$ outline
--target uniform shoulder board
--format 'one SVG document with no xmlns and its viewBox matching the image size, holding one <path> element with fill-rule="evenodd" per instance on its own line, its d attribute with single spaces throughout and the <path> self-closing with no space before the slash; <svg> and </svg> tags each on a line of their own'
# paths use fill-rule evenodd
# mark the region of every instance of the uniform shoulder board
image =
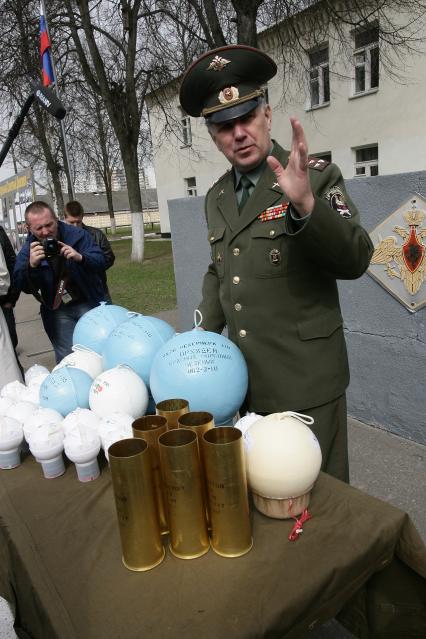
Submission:
<svg viewBox="0 0 426 639">
<path fill-rule="evenodd" d="M 225 173 L 223 174 L 212 183 L 208 190 L 208 192 L 212 190 L 219 182 L 227 176 L 230 170 L 231 169 L 227 169 Z"/>
<path fill-rule="evenodd" d="M 318 170 L 318 171 L 322 171 L 330 164 L 327 160 L 321 159 L 323 158 L 310 157 L 308 160 L 308 168 Z"/>
</svg>

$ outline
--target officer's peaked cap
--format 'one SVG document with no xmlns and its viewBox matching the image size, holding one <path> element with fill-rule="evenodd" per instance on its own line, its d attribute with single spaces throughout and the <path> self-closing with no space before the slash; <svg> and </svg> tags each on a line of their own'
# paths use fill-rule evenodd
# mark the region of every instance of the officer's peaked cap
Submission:
<svg viewBox="0 0 426 639">
<path fill-rule="evenodd" d="M 277 73 L 277 67 L 274 61 L 266 54 L 255 48 L 243 45 L 230 45 L 209 51 L 192 63 L 185 73 L 180 87 L 180 102 L 183 109 L 190 115 L 196 117 L 203 116 L 210 122 L 221 122 L 231 120 L 244 115 L 254 109 L 257 105 L 260 97 L 264 95 L 263 85 Z"/>
</svg>

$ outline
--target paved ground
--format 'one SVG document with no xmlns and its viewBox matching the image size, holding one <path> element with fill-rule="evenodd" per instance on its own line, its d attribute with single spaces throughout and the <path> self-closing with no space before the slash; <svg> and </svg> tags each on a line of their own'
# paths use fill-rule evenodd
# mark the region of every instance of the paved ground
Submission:
<svg viewBox="0 0 426 639">
<path fill-rule="evenodd" d="M 395 436 L 384 430 L 372 427 L 350 418 L 349 423 L 349 449 L 351 472 L 351 484 L 408 512 L 422 536 L 426 541 L 426 510 L 425 506 L 426 462 L 426 447 Z M 22 296 L 17 305 L 16 314 L 18 326 L 20 360 L 25 370 L 34 363 L 42 364 L 50 368 L 54 365 L 53 351 L 41 325 L 37 304 L 34 299 L 28 296 Z M 309 633 L 310 639 L 349 639 L 353 636 L 346 632 L 337 622 L 331 621 L 320 628 Z M 0 598 L 0 639 L 16 639 L 12 627 L 12 617 L 7 604 Z M 157 314 L 177 328 L 177 309 Z"/>
</svg>

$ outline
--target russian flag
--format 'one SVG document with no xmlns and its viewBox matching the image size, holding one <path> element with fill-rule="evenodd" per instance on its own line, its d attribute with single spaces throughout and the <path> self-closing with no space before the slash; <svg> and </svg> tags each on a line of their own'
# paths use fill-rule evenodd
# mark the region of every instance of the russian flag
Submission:
<svg viewBox="0 0 426 639">
<path fill-rule="evenodd" d="M 50 53 L 51 45 L 47 29 L 47 26 L 42 3 L 40 3 L 40 51 L 42 71 L 42 82 L 43 86 L 47 87 L 53 83 L 54 83 L 54 75 Z"/>
</svg>

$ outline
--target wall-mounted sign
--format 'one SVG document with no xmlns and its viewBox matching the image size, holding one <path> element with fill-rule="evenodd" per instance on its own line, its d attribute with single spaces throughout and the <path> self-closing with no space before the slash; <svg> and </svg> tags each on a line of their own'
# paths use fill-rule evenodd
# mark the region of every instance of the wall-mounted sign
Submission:
<svg viewBox="0 0 426 639">
<path fill-rule="evenodd" d="M 4 227 L 11 240 L 13 245 L 16 249 L 20 248 L 25 237 L 26 232 L 24 215 L 26 207 L 35 199 L 35 195 L 33 174 L 31 169 L 27 169 L 15 175 L 0 182 L 0 222 Z"/>
<path fill-rule="evenodd" d="M 414 312 L 426 305 L 426 200 L 416 193 L 370 233 L 375 248 L 368 272 L 372 277 L 410 311 Z"/>
</svg>

